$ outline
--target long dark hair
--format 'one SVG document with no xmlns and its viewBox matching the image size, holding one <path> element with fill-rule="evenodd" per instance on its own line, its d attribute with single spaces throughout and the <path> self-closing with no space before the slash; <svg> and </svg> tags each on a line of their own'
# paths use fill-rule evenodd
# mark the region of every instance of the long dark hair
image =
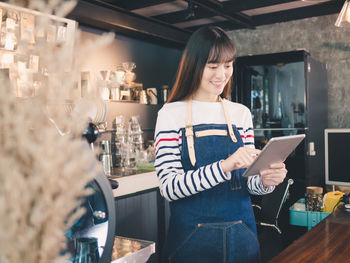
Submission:
<svg viewBox="0 0 350 263">
<path fill-rule="evenodd" d="M 236 49 L 233 42 L 222 29 L 218 27 L 211 26 L 201 28 L 192 34 L 188 41 L 184 51 L 178 68 L 176 80 L 167 102 L 173 102 L 182 100 L 187 98 L 191 95 L 196 92 L 199 87 L 204 69 L 207 63 L 224 63 L 234 61 L 236 54 Z M 231 89 L 231 77 L 225 87 L 221 96 L 225 98 L 229 98 Z"/>
</svg>

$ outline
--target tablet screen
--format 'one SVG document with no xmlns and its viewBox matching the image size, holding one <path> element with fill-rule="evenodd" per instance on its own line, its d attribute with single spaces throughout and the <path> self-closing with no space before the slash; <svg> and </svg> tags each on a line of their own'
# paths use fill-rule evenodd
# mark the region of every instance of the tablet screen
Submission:
<svg viewBox="0 0 350 263">
<path fill-rule="evenodd" d="M 253 162 L 246 170 L 242 176 L 248 176 L 257 175 L 261 171 L 269 168 L 270 164 L 280 162 L 284 162 L 286 159 L 299 144 L 305 137 L 305 134 L 301 134 L 299 135 L 295 135 L 276 137 L 271 138 L 258 156 Z"/>
</svg>

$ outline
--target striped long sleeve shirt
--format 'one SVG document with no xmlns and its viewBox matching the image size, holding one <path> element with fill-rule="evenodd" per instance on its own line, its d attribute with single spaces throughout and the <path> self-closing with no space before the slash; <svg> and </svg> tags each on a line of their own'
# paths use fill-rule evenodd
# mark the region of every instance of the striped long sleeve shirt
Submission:
<svg viewBox="0 0 350 263">
<path fill-rule="evenodd" d="M 155 132 L 155 147 L 156 155 L 155 166 L 160 184 L 160 192 L 167 200 L 172 201 L 189 196 L 213 187 L 221 183 L 231 179 L 231 173 L 224 173 L 222 169 L 219 160 L 208 165 L 200 167 L 195 170 L 184 171 L 181 160 L 182 141 L 183 141 L 181 130 L 186 124 L 186 102 L 182 101 L 178 101 L 164 105 L 158 114 Z M 231 123 L 235 125 L 241 136 L 245 147 L 250 147 L 254 148 L 254 135 L 250 110 L 242 104 L 226 101 L 227 109 Z M 192 105 L 192 125 L 205 124 L 226 124 L 225 118 L 222 106 L 220 102 L 203 102 L 193 100 Z M 273 191 L 275 187 L 264 187 L 260 175 L 257 175 L 248 177 L 247 188 L 251 194 L 260 195 L 266 194 Z"/>
</svg>

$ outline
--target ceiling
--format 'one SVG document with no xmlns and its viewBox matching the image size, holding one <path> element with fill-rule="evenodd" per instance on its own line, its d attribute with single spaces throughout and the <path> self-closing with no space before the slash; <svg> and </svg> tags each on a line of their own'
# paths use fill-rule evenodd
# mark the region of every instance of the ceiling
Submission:
<svg viewBox="0 0 350 263">
<path fill-rule="evenodd" d="M 306 1 L 284 0 L 170 0 L 79 0 L 79 5 L 92 4 L 94 7 L 105 8 L 98 19 L 98 10 L 93 8 L 94 12 L 86 14 L 73 14 L 72 17 L 83 23 L 91 24 L 91 19 L 96 21 L 92 24 L 98 25 L 102 23 L 111 25 L 125 32 L 134 32 L 134 33 L 150 35 L 156 38 L 169 40 L 173 39 L 178 42 L 184 43 L 190 34 L 201 26 L 210 25 L 216 25 L 221 27 L 225 30 L 249 29 L 253 30 L 258 26 L 330 14 L 339 13 L 345 0 L 313 0 Z M 115 14 L 107 15 L 112 9 Z M 164 34 L 169 36 L 163 37 Z"/>
<path fill-rule="evenodd" d="M 306 1 L 284 0 L 216 0 L 150 0 L 146 1 L 136 0 L 103 0 L 101 1 L 127 10 L 137 14 L 155 19 L 189 31 L 194 31 L 199 27 L 204 25 L 213 24 L 220 26 L 227 30 L 232 30 L 246 28 L 253 29 L 258 26 L 281 22 L 336 13 L 340 12 L 341 7 L 344 1 L 339 1 L 335 0 L 329 1 Z"/>
</svg>

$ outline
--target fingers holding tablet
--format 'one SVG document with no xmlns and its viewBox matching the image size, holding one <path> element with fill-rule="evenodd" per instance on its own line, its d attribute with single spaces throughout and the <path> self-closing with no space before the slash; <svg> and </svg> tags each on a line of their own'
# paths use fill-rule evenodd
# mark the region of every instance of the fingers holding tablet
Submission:
<svg viewBox="0 0 350 263">
<path fill-rule="evenodd" d="M 239 149 L 226 159 L 222 161 L 221 162 L 221 166 L 223 171 L 225 172 L 229 172 L 233 170 L 249 167 L 257 157 L 260 153 L 261 151 L 262 150 L 245 147 L 240 147 Z"/>
<path fill-rule="evenodd" d="M 274 163 L 269 166 L 269 169 L 267 169 L 260 171 L 260 174 L 262 178 L 262 182 L 265 187 L 272 186 L 276 186 L 281 183 L 282 183 L 287 173 L 287 169 L 285 168 L 285 164 L 282 162 L 278 163 Z"/>
</svg>

